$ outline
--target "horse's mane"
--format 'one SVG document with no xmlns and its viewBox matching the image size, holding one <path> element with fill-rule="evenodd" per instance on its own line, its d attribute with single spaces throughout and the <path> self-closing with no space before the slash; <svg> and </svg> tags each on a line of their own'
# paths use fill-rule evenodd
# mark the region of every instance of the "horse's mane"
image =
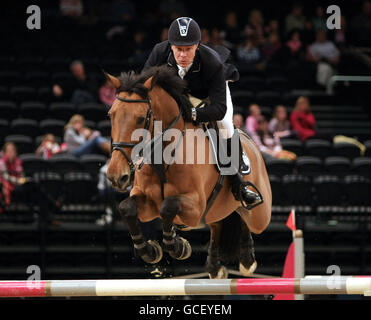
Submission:
<svg viewBox="0 0 371 320">
<path fill-rule="evenodd" d="M 180 97 L 184 91 L 186 87 L 186 81 L 182 80 L 173 70 L 166 65 L 152 67 L 146 71 L 140 74 L 136 74 L 135 72 L 131 71 L 126 73 L 122 73 L 119 79 L 122 85 L 117 89 L 117 93 L 125 91 L 130 94 L 135 93 L 142 97 L 145 100 L 148 96 L 149 90 L 143 85 L 145 81 L 151 77 L 153 77 L 152 82 L 152 87 L 159 86 L 165 90 L 169 94 L 178 102 Z"/>
</svg>

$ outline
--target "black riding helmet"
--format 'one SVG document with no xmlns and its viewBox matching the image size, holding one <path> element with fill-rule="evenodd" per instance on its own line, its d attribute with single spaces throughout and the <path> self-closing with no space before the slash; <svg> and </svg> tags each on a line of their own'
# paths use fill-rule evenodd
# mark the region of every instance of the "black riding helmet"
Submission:
<svg viewBox="0 0 371 320">
<path fill-rule="evenodd" d="M 186 46 L 197 44 L 201 41 L 201 32 L 199 26 L 196 21 L 191 18 L 187 17 L 180 17 L 173 21 L 169 28 L 168 35 L 168 39 L 171 45 Z"/>
</svg>

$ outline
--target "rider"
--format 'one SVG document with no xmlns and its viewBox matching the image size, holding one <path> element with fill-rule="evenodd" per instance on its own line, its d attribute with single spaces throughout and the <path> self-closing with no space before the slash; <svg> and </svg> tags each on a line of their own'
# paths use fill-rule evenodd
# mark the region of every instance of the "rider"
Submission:
<svg viewBox="0 0 371 320">
<path fill-rule="evenodd" d="M 220 47 L 213 49 L 201 43 L 201 32 L 199 26 L 196 21 L 188 17 L 182 17 L 173 21 L 168 32 L 168 40 L 156 44 L 144 66 L 143 72 L 151 67 L 166 64 L 171 68 L 178 72 L 179 76 L 187 81 L 188 87 L 188 93 L 192 96 L 205 101 L 202 104 L 202 108 L 195 108 L 192 104 L 189 108 L 185 108 L 186 113 L 184 116 L 186 121 L 201 122 L 217 121 L 218 127 L 227 140 L 227 148 L 231 150 L 231 140 L 234 133 L 234 128 L 232 119 L 233 115 L 233 107 L 230 93 L 228 85 L 228 81 L 235 81 L 239 79 L 239 74 L 236 67 L 226 62 L 230 55 L 230 51 L 226 48 Z M 238 167 L 238 173 L 230 176 L 232 189 L 233 193 L 237 201 L 243 201 L 248 205 L 253 205 L 261 201 L 260 195 L 248 189 L 247 185 L 242 183 L 242 175 L 249 172 L 249 161 L 244 152 L 239 152 L 240 162 L 245 165 Z M 205 102 L 206 97 L 210 103 Z M 244 173 L 247 165 L 248 170 Z"/>
</svg>

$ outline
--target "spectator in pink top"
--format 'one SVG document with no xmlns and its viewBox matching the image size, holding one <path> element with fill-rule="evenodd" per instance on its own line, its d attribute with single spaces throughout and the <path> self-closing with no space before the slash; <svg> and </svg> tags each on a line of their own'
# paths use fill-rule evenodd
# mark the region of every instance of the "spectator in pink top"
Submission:
<svg viewBox="0 0 371 320">
<path fill-rule="evenodd" d="M 250 113 L 246 120 L 246 131 L 252 134 L 256 132 L 258 128 L 258 118 L 259 118 L 261 114 L 261 110 L 258 104 L 251 104 L 249 108 L 249 113 Z"/>
</svg>

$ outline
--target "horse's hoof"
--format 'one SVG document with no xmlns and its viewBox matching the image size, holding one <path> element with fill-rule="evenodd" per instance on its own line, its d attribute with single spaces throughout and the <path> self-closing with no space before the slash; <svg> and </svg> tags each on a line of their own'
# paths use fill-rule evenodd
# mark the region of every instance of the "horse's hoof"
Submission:
<svg viewBox="0 0 371 320">
<path fill-rule="evenodd" d="M 214 278 L 209 272 L 209 278 L 212 279 L 227 279 L 229 274 L 227 268 L 225 266 L 221 266 L 218 271 L 216 276 Z"/>
<path fill-rule="evenodd" d="M 155 264 L 162 260 L 163 255 L 163 251 L 161 247 L 157 241 L 152 240 L 148 240 L 147 243 L 149 250 L 153 249 L 154 253 L 154 259 L 152 255 L 150 256 L 147 254 L 140 257 L 145 261 L 145 262 L 151 264 Z"/>
<path fill-rule="evenodd" d="M 190 244 L 187 240 L 182 237 L 178 237 L 177 240 L 177 241 L 181 241 L 181 251 L 180 255 L 178 255 L 172 251 L 169 252 L 170 256 L 175 259 L 180 260 L 184 260 L 190 257 L 192 253 L 192 248 Z"/>
<path fill-rule="evenodd" d="M 246 268 L 245 267 L 241 262 L 239 266 L 239 271 L 240 271 L 242 275 L 246 277 L 252 275 L 256 269 L 257 267 L 257 263 L 255 260 L 252 265 L 250 267 Z"/>
</svg>

